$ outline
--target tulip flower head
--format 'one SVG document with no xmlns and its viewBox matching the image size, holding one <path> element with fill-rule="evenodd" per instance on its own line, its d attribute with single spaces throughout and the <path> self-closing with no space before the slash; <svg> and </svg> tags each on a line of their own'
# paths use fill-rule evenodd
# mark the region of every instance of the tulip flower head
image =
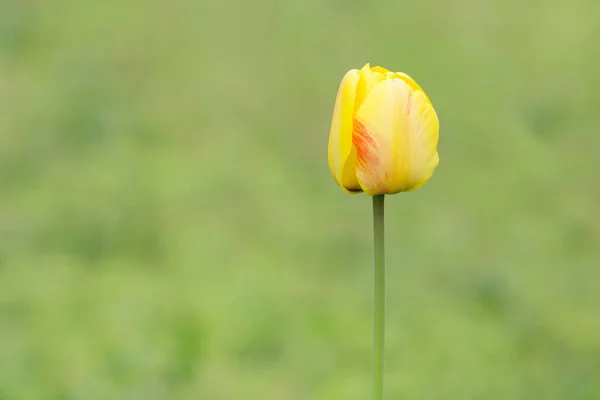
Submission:
<svg viewBox="0 0 600 400">
<path fill-rule="evenodd" d="M 414 80 L 404 73 L 393 72 L 381 67 L 370 67 L 368 63 L 360 70 L 353 69 L 346 73 L 341 83 L 337 96 L 330 133 L 328 151 L 329 167 L 335 181 L 346 191 L 350 193 L 364 192 L 371 196 L 414 190 L 424 185 L 430 178 L 439 162 L 437 147 L 439 135 L 439 123 L 437 115 L 429 99 L 421 88 Z"/>
</svg>

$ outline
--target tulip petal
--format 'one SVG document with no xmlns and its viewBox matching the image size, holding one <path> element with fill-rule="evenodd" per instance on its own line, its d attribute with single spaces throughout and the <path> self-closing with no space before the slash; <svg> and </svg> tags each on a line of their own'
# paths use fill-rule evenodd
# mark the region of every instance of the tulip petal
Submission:
<svg viewBox="0 0 600 400">
<path fill-rule="evenodd" d="M 353 131 L 353 142 L 357 150 L 356 176 L 363 191 L 370 195 L 391 194 L 415 189 L 425 184 L 431 176 L 439 161 L 437 146 L 439 134 L 439 123 L 436 113 L 423 92 L 412 88 L 404 79 L 396 78 L 379 82 L 370 92 L 355 116 Z"/>
<path fill-rule="evenodd" d="M 355 175 L 356 150 L 353 151 L 352 137 L 353 121 L 357 88 L 360 77 L 359 71 L 354 69 L 348 72 L 344 77 L 339 88 L 335 105 L 330 133 L 328 149 L 328 156 L 329 166 L 332 176 L 339 185 L 346 190 L 351 192 L 362 191 L 359 185 Z"/>
<path fill-rule="evenodd" d="M 379 72 L 374 72 L 372 68 L 367 64 L 359 71 L 360 77 L 357 87 L 357 91 L 355 105 L 355 113 L 364 101 L 369 93 L 377 83 L 378 83 L 386 79 L 386 75 Z"/>
<path fill-rule="evenodd" d="M 384 75 L 385 75 L 390 72 L 389 70 L 383 67 L 379 66 L 374 66 L 376 67 L 371 67 L 371 70 L 374 72 L 378 72 L 383 74 Z"/>
</svg>

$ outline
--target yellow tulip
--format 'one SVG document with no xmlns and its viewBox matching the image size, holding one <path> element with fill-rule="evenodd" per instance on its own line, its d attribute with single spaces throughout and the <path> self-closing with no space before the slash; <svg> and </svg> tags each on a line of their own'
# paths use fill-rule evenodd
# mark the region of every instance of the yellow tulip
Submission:
<svg viewBox="0 0 600 400">
<path fill-rule="evenodd" d="M 395 193 L 417 189 L 425 184 L 430 178 L 439 162 L 437 147 L 439 135 L 439 123 L 437 115 L 429 99 L 419 85 L 406 74 L 389 71 L 381 67 L 370 67 L 368 63 L 361 70 L 351 69 L 343 78 L 337 96 L 329 139 L 328 153 L 330 170 L 336 182 L 349 193 L 364 192 L 370 196 Z"/>
</svg>

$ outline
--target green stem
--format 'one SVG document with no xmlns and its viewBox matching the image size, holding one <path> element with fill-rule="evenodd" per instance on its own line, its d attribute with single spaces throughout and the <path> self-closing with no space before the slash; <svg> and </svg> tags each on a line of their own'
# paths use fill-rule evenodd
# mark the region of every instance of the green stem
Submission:
<svg viewBox="0 0 600 400">
<path fill-rule="evenodd" d="M 373 391 L 372 400 L 383 400 L 384 362 L 385 334 L 385 245 L 384 222 L 384 195 L 373 196 L 373 216 L 374 238 L 374 315 L 373 338 Z"/>
</svg>

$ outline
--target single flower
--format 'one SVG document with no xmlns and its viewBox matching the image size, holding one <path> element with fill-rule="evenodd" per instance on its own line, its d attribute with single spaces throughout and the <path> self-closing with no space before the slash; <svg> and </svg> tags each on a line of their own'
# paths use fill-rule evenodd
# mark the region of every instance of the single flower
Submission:
<svg viewBox="0 0 600 400">
<path fill-rule="evenodd" d="M 351 69 L 343 78 L 337 96 L 329 139 L 328 153 L 330 170 L 336 182 L 349 193 L 364 192 L 370 196 L 395 193 L 417 189 L 425 184 L 430 178 L 439 162 L 437 147 L 439 135 L 439 122 L 435 111 L 429 99 L 421 88 L 414 80 L 404 73 L 391 72 L 381 67 L 370 67 L 368 63 L 361 70 Z"/>
</svg>

